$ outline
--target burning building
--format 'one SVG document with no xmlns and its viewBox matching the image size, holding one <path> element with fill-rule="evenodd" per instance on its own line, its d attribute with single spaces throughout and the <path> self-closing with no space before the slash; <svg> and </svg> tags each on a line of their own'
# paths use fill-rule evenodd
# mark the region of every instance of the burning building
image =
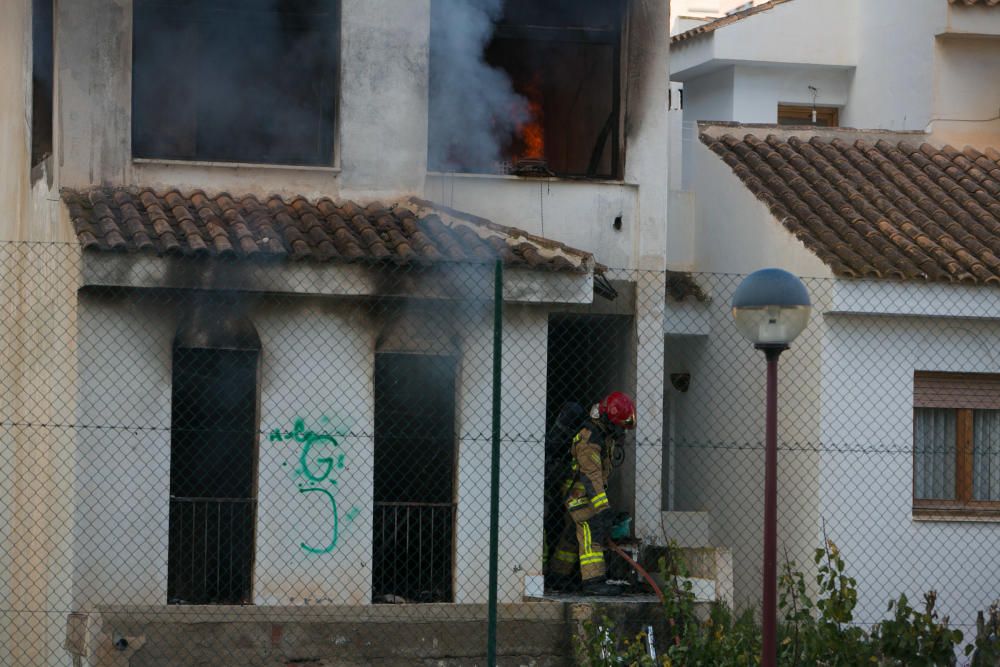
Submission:
<svg viewBox="0 0 1000 667">
<path fill-rule="evenodd" d="M 466 32 L 470 20 L 458 22 L 452 14 L 475 13 L 474 6 L 456 10 L 447 0 L 437 5 L 441 20 L 432 24 L 431 53 L 431 103 L 438 111 L 430 116 L 432 142 L 447 148 L 437 155 L 432 146 L 432 168 L 452 168 L 463 171 L 523 172 L 571 177 L 612 179 L 621 177 L 622 89 L 621 85 L 623 29 L 626 5 L 625 0 L 539 3 L 510 0 L 493 12 L 492 33 L 483 34 L 482 46 L 476 40 L 456 39 L 449 31 Z M 456 84 L 477 92 L 471 107 L 464 105 L 446 111 Z M 487 118 L 489 134 L 485 138 L 464 130 L 466 123 L 453 117 L 467 115 L 478 123 Z M 461 66 L 454 65 L 455 43 L 471 51 Z M 469 68 L 468 59 L 480 66 Z M 480 54 L 472 50 L 483 46 Z"/>
<path fill-rule="evenodd" d="M 466 605 L 486 602 L 483 472 L 490 464 L 477 435 L 488 431 L 489 365 L 474 350 L 492 331 L 481 307 L 489 275 L 451 275 L 439 265 L 504 261 L 507 338 L 505 416 L 511 433 L 542 434 L 557 403 L 615 388 L 635 393 L 641 414 L 639 440 L 617 475 L 615 503 L 633 512 L 640 537 L 659 532 L 663 387 L 663 278 L 666 261 L 667 1 L 335 0 L 12 0 L 0 45 L 1 73 L 13 94 L 0 101 L 0 199 L 7 212 L 0 229 L 9 241 L 59 241 L 32 261 L 1 250 L 13 311 L 33 315 L 2 322 L 4 372 L 18 382 L 5 419 L 12 424 L 102 425 L 115 428 L 8 429 L 18 488 L 0 487 L 0 529 L 20 538 L 0 558 L 0 599 L 8 609 L 61 610 L 40 626 L 28 616 L 13 617 L 0 635 L 0 664 L 71 664 L 71 655 L 98 663 L 113 651 L 166 651 L 150 629 L 167 610 L 179 617 L 250 619 L 238 606 L 274 607 L 291 624 L 298 608 L 368 605 L 382 597 Z M 536 502 L 504 513 L 500 601 L 520 603 L 542 575 L 545 509 Z M 414 467 L 398 425 L 403 418 L 436 435 L 425 486 L 388 483 L 387 465 Z M 544 487 L 545 448 L 511 446 L 519 458 L 504 467 L 503 488 L 541 499 Z M 438 536 L 442 550 L 424 557 L 430 585 L 399 564 L 416 556 L 383 536 L 407 517 L 418 527 L 406 537 Z M 585 347 L 595 369 L 583 380 L 562 372 Z M 188 473 L 209 450 L 232 465 L 201 476 Z M 600 290 L 602 265 L 619 269 L 613 289 Z M 638 358 L 659 371 L 638 377 Z M 190 440 L 189 430 L 227 436 Z"/>
</svg>

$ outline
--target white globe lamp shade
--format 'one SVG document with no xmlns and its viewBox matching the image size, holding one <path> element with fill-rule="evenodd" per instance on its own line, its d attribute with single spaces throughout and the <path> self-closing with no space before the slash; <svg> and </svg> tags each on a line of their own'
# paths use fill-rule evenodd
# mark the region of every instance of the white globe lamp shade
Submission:
<svg viewBox="0 0 1000 667">
<path fill-rule="evenodd" d="M 749 341 L 758 347 L 787 347 L 807 326 L 811 312 L 811 303 L 807 289 L 799 278 L 785 270 L 774 268 L 765 268 L 749 274 L 738 287 L 732 298 L 732 313 L 738 330 Z"/>
</svg>

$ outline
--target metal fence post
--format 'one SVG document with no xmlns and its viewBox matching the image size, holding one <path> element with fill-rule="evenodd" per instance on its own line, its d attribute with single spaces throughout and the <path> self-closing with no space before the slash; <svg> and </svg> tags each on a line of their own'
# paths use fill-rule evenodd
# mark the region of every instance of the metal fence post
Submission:
<svg viewBox="0 0 1000 667">
<path fill-rule="evenodd" d="M 493 384 L 492 391 L 492 456 L 491 461 L 489 587 L 488 622 L 488 666 L 493 667 L 497 664 L 497 608 L 498 586 L 498 541 L 499 495 L 500 440 L 502 325 L 503 297 L 503 266 L 501 260 L 497 260 L 495 265 L 494 286 Z"/>
</svg>

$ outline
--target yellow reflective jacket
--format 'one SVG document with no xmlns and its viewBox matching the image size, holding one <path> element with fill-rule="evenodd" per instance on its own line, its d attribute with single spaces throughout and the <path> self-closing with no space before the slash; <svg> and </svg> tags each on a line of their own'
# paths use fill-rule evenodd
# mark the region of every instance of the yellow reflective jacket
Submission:
<svg viewBox="0 0 1000 667">
<path fill-rule="evenodd" d="M 613 436 L 605 433 L 597 424 L 589 423 L 577 433 L 572 442 L 571 449 L 573 460 L 574 479 L 568 494 L 571 499 L 588 498 L 594 510 L 601 511 L 608 508 L 608 501 L 606 493 L 608 480 L 612 469 L 612 454 L 615 444 Z"/>
</svg>

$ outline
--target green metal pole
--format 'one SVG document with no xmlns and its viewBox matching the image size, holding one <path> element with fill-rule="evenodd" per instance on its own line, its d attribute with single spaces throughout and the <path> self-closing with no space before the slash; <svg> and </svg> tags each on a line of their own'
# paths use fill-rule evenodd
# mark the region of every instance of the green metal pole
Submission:
<svg viewBox="0 0 1000 667">
<path fill-rule="evenodd" d="M 493 380 L 491 482 L 490 493 L 490 541 L 489 564 L 488 640 L 488 666 L 493 667 L 497 666 L 497 608 L 498 586 L 498 532 L 499 510 L 500 447 L 501 372 L 503 294 L 503 264 L 498 259 L 495 265 L 494 288 Z"/>
</svg>

